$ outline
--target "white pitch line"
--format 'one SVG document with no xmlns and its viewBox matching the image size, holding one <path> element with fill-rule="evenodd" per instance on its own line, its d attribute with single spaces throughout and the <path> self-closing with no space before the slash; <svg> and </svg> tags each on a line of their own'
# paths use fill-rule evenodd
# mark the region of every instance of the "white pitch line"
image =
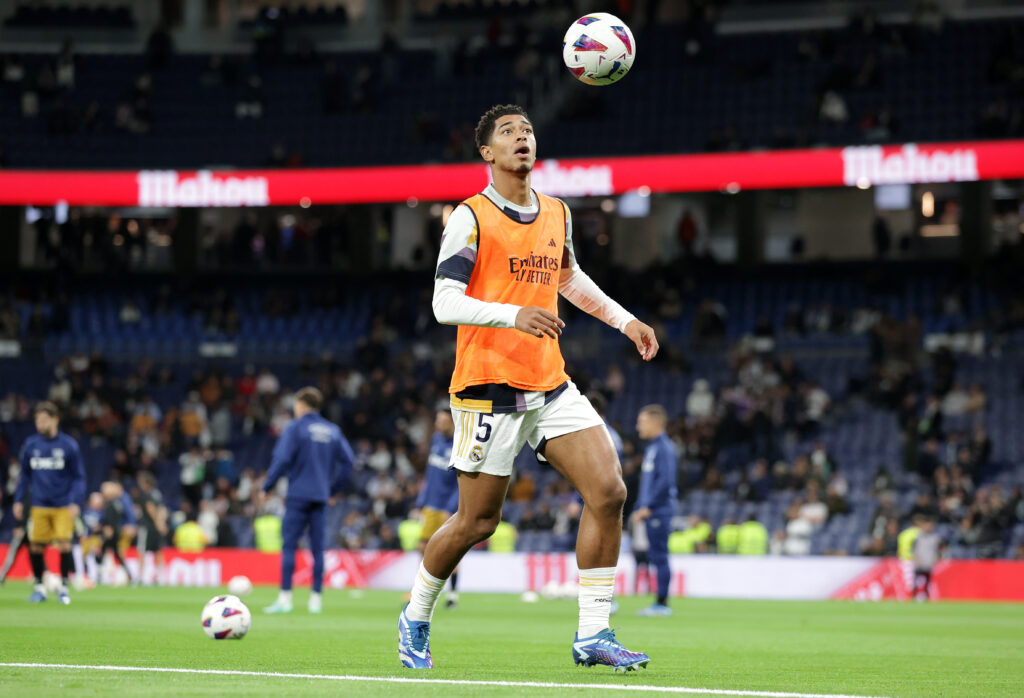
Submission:
<svg viewBox="0 0 1024 698">
<path fill-rule="evenodd" d="M 171 673 L 236 676 L 267 678 L 289 678 L 331 680 L 335 681 L 428 684 L 455 686 L 546 688 L 553 689 L 593 689 L 661 693 L 698 694 L 763 698 L 872 698 L 876 697 L 854 695 L 715 689 L 664 686 L 616 684 L 566 683 L 511 681 L 491 681 L 343 675 L 336 675 L 180 668 L 36 663 L 0 662 L 0 667 L 51 669 L 68 669 L 106 671 Z"/>
</svg>

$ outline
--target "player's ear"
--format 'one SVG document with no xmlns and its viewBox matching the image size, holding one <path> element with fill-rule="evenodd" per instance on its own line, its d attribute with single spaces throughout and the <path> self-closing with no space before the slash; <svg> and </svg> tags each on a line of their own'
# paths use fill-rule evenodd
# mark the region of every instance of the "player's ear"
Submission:
<svg viewBox="0 0 1024 698">
<path fill-rule="evenodd" d="M 483 159 L 488 163 L 493 163 L 494 159 L 492 150 L 489 145 L 482 145 L 479 149 L 480 154 Z"/>
</svg>

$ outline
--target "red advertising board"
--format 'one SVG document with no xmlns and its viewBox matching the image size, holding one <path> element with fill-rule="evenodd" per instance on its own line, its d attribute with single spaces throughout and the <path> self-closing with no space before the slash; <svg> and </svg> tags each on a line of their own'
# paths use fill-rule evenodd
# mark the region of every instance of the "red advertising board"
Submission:
<svg viewBox="0 0 1024 698">
<path fill-rule="evenodd" d="M 165 548 L 163 552 L 164 560 L 164 578 L 161 582 L 173 586 L 219 586 L 238 574 L 246 576 L 255 584 L 280 584 L 280 554 L 269 554 L 250 549 L 212 548 L 200 553 L 182 553 L 173 548 Z M 331 550 L 326 552 L 325 579 L 332 587 L 370 587 L 373 575 L 392 564 L 404 554 L 398 551 L 361 551 Z M 296 557 L 294 584 L 309 584 L 312 570 L 312 560 L 308 551 L 301 551 Z M 127 564 L 135 571 L 142 569 L 144 580 L 150 582 L 155 574 L 151 560 L 149 565 L 141 565 L 136 551 L 132 547 L 125 556 Z M 21 552 L 10 572 L 10 579 L 27 578 L 31 576 L 27 552 Z M 59 570 L 59 554 L 52 548 L 47 551 L 47 565 L 50 570 Z M 8 545 L 0 545 L 0 559 L 5 558 Z"/>
<path fill-rule="evenodd" d="M 670 562 L 672 569 L 671 595 L 710 598 L 841 599 L 869 601 L 906 600 L 913 598 L 913 571 L 910 564 L 896 559 L 704 555 L 673 555 Z M 499 554 L 473 550 L 461 563 L 460 587 L 467 591 L 516 593 L 575 582 L 577 572 L 573 553 L 521 553 Z M 220 587 L 235 575 L 246 575 L 254 584 L 277 585 L 280 580 L 280 556 L 247 549 L 211 548 L 199 554 L 186 554 L 167 547 L 160 582 L 171 586 Z M 942 560 L 933 572 L 930 590 L 932 600 L 1024 601 L 1024 561 L 1002 560 Z M 364 588 L 406 590 L 420 564 L 419 554 L 396 551 L 362 551 L 330 550 L 326 552 L 324 586 L 331 588 Z M 631 556 L 620 559 L 616 585 L 616 594 L 633 594 L 635 569 Z M 147 583 L 155 582 L 156 572 L 151 558 L 142 565 L 133 548 L 127 554 L 127 565 Z M 311 581 L 311 556 L 305 549 L 297 554 L 294 584 L 302 587 Z M 10 573 L 11 580 L 30 578 L 27 553 L 22 553 Z M 47 552 L 48 568 L 58 570 L 58 554 L 52 549 Z M 99 571 L 90 562 L 89 575 L 97 578 Z M 0 560 L 6 556 L 7 546 L 0 544 Z M 644 592 L 652 580 L 644 579 Z"/>
<path fill-rule="evenodd" d="M 940 600 L 1024 601 L 1024 561 L 1004 560 L 943 560 L 933 569 L 928 589 L 930 598 Z M 868 571 L 833 594 L 834 599 L 871 600 L 906 600 L 914 597 L 914 570 L 911 562 L 894 559 L 883 559 Z"/>
<path fill-rule="evenodd" d="M 749 152 L 554 160 L 538 161 L 531 182 L 536 190 L 555 196 L 613 195 L 632 191 L 673 192 L 856 186 L 903 183 L 969 181 L 1024 177 L 1024 140 L 1009 140 Z M 146 170 L 142 171 L 58 171 L 0 170 L 0 205 L 52 205 L 56 204 L 166 207 L 279 206 L 426 201 L 459 201 L 482 189 L 489 180 L 488 166 L 483 163 L 316 169 L 209 171 Z"/>
</svg>

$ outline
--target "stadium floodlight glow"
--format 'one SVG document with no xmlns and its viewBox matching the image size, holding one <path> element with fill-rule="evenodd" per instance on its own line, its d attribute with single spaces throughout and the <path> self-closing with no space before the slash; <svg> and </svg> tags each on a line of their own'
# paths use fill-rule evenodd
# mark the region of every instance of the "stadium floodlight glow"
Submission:
<svg viewBox="0 0 1024 698">
<path fill-rule="evenodd" d="M 1024 140 L 1016 140 L 789 150 L 548 160 L 537 161 L 530 184 L 538 191 L 555 197 L 607 197 L 626 193 L 728 191 L 906 184 L 1024 178 Z M 0 170 L 0 205 L 52 206 L 62 199 L 72 206 L 190 207 L 295 206 L 306 200 L 320 205 L 459 201 L 485 188 L 490 180 L 490 167 L 482 163 L 342 168 L 225 171 L 219 170 L 180 171 L 168 170 L 118 171 Z"/>
</svg>

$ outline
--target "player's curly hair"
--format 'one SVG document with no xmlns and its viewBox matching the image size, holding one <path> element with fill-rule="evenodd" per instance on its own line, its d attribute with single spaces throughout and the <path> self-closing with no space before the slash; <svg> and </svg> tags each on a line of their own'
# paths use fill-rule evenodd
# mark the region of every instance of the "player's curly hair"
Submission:
<svg viewBox="0 0 1024 698">
<path fill-rule="evenodd" d="M 480 119 L 475 130 L 475 141 L 477 149 L 485 145 L 489 145 L 493 134 L 496 120 L 503 116 L 513 114 L 517 114 L 522 116 L 529 120 L 529 117 L 524 108 L 518 105 L 512 104 L 506 104 L 492 106 Z"/>
</svg>

